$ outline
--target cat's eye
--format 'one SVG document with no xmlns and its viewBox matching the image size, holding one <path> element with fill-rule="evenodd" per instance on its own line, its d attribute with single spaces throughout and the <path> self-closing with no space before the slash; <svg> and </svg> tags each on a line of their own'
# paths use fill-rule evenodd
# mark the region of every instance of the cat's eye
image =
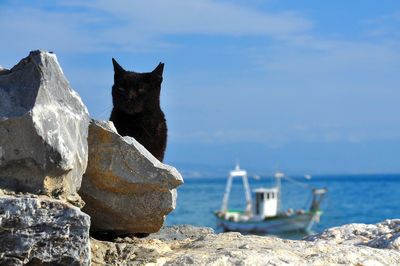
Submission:
<svg viewBox="0 0 400 266">
<path fill-rule="evenodd" d="M 123 91 L 125 91 L 125 89 L 121 87 L 118 87 L 118 90 Z"/>
</svg>

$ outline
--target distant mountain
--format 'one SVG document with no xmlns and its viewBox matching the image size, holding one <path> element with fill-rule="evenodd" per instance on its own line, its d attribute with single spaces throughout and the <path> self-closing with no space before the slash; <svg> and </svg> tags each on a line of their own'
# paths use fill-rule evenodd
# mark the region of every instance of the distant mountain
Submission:
<svg viewBox="0 0 400 266">
<path fill-rule="evenodd" d="M 195 143 L 189 144 L 169 143 L 165 162 L 178 168 L 182 173 L 188 177 L 226 177 L 234 167 L 237 160 L 241 167 L 253 174 L 272 174 L 279 168 L 288 175 L 300 175 L 309 174 L 313 175 L 336 174 L 381 174 L 400 173 L 399 155 L 400 141 L 370 141 L 357 143 L 345 142 L 315 143 L 288 143 L 282 146 L 270 147 L 261 143 L 207 144 Z"/>
</svg>

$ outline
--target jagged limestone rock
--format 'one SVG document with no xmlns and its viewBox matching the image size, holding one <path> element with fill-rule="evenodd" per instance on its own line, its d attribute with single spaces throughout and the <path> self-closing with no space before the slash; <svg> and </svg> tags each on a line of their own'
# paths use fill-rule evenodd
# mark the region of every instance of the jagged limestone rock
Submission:
<svg viewBox="0 0 400 266">
<path fill-rule="evenodd" d="M 18 196 L 0 195 L 0 265 L 23 265 L 32 263 L 28 265 L 90 265 L 90 246 L 89 237 L 90 217 L 78 208 L 63 201 L 53 199 L 43 196 Z"/>
<path fill-rule="evenodd" d="M 317 242 L 322 241 L 328 241 L 336 244 L 361 245 L 383 249 L 392 249 L 400 252 L 400 219 L 394 219 L 374 224 L 368 224 L 354 223 L 328 229 L 320 233 L 306 237 L 305 240 Z"/>
<path fill-rule="evenodd" d="M 160 232 L 145 238 L 119 238 L 114 242 L 108 242 L 91 239 L 92 255 L 92 265 L 232 265 L 400 265 L 400 252 L 395 243 L 399 238 L 399 220 L 390 220 L 376 225 L 347 225 L 327 230 L 322 233 L 309 238 L 313 241 L 297 240 L 286 240 L 271 236 L 242 235 L 238 233 L 226 233 L 214 234 L 210 228 L 200 228 L 186 225 L 163 227 Z M 391 244 L 371 245 L 374 241 L 379 243 L 384 234 Z M 341 232 L 332 237 L 326 232 Z M 362 234 L 368 235 L 364 241 L 359 241 Z M 366 231 L 350 232 L 354 229 Z"/>
<path fill-rule="evenodd" d="M 82 186 L 79 192 L 86 204 L 83 210 L 91 216 L 92 223 L 91 230 L 96 231 L 111 231 L 118 234 L 131 233 L 153 233 L 158 231 L 164 223 L 165 216 L 175 209 L 177 195 L 176 188 L 184 182 L 176 168 L 161 163 L 133 138 L 119 136 L 112 122 L 106 121 L 91 120 L 88 139 L 89 147 L 89 160 L 87 169 L 82 181 Z"/>
<path fill-rule="evenodd" d="M 72 90 L 59 65 L 55 54 L 40 50 L 32 52 L 9 71 L 0 75 L 0 187 L 19 192 L 27 192 L 37 194 L 44 194 L 67 198 L 72 202 L 79 202 L 79 197 L 76 192 L 80 188 L 82 176 L 87 166 L 87 140 L 89 117 L 87 109 L 76 92 Z"/>
</svg>

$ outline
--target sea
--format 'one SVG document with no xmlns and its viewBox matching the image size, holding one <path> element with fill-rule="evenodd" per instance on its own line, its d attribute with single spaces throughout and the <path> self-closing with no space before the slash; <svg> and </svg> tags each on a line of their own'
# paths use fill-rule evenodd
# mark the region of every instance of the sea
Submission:
<svg viewBox="0 0 400 266">
<path fill-rule="evenodd" d="M 328 191 L 320 207 L 323 212 L 319 222 L 312 227 L 310 234 L 321 232 L 325 229 L 351 223 L 361 223 L 374 224 L 389 219 L 400 219 L 400 175 L 377 175 L 346 175 L 314 176 L 308 180 L 303 177 L 291 177 L 313 188 L 327 188 Z M 176 209 L 167 216 L 165 225 L 173 225 L 186 224 L 210 227 L 217 232 L 221 232 L 216 226 L 216 219 L 213 211 L 221 209 L 227 178 L 220 177 L 212 178 L 198 178 L 186 178 L 183 185 L 178 188 L 178 195 Z M 282 179 L 282 211 L 291 208 L 295 210 L 300 209 L 308 210 L 312 201 L 312 191 L 287 180 Z M 243 210 L 245 206 L 245 195 L 241 178 L 235 178 L 232 185 L 228 208 L 234 210 Z M 273 187 L 276 183 L 275 178 L 271 177 L 257 179 L 249 177 L 250 190 L 261 187 Z M 308 234 L 300 232 L 277 235 L 278 237 L 290 239 L 300 239 Z"/>
</svg>

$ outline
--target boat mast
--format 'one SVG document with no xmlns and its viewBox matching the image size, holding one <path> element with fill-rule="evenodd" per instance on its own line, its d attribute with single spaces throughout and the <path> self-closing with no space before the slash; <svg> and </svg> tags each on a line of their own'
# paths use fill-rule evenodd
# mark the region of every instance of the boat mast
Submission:
<svg viewBox="0 0 400 266">
<path fill-rule="evenodd" d="M 275 177 L 277 181 L 277 186 L 278 190 L 277 195 L 277 212 L 278 214 L 281 213 L 282 206 L 281 205 L 281 178 L 284 177 L 283 173 L 280 172 L 280 170 L 279 168 L 275 174 Z"/>
<path fill-rule="evenodd" d="M 247 177 L 247 174 L 244 174 L 242 177 L 244 187 L 245 191 L 246 203 L 246 214 L 251 215 L 252 213 L 252 201 L 251 197 L 250 190 Z"/>
<path fill-rule="evenodd" d="M 231 173 L 230 175 L 227 182 L 226 189 L 224 196 L 222 206 L 220 211 L 224 213 L 227 212 L 227 208 L 230 192 L 232 184 L 232 179 L 233 177 Z"/>
<path fill-rule="evenodd" d="M 312 204 L 310 208 L 310 211 L 315 211 L 319 210 L 319 207 L 323 199 L 323 198 L 327 191 L 327 188 L 322 188 L 324 189 L 313 189 L 313 199 Z"/>
<path fill-rule="evenodd" d="M 232 183 L 232 179 L 235 177 L 242 177 L 246 200 L 246 213 L 250 215 L 251 215 L 252 211 L 252 201 L 249 186 L 247 177 L 247 173 L 245 170 L 241 169 L 240 168 L 238 164 L 236 164 L 235 170 L 231 171 L 227 182 L 226 189 L 223 200 L 221 208 L 221 212 L 227 212 L 228 210 L 228 204 Z"/>
</svg>

